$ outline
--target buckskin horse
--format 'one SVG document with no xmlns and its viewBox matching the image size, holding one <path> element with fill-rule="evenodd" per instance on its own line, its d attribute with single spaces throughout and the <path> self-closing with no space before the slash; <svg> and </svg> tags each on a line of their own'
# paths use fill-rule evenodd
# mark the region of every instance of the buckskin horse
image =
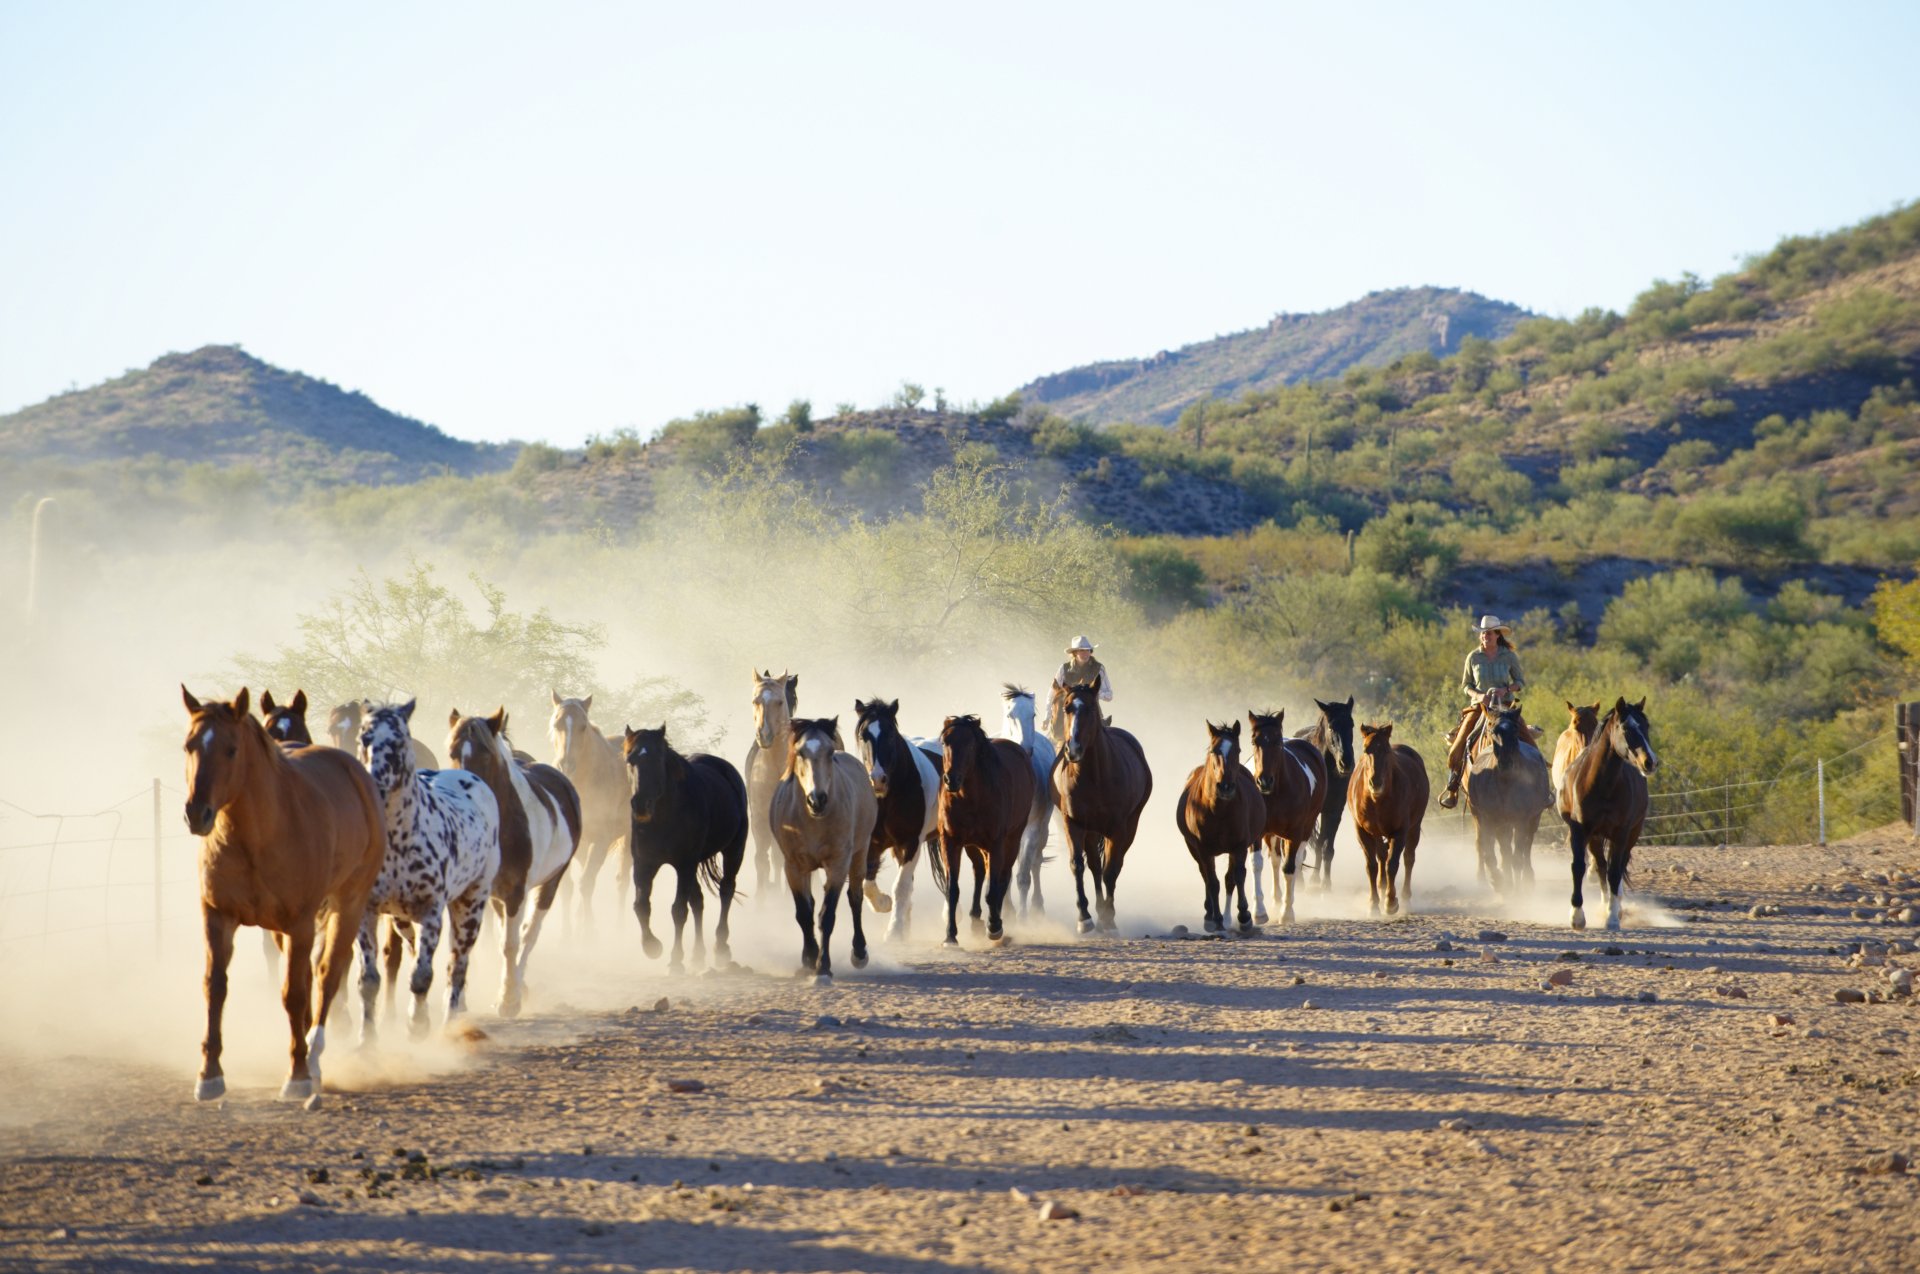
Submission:
<svg viewBox="0 0 1920 1274">
<path fill-rule="evenodd" d="M 1359 726 L 1362 746 L 1346 796 L 1355 830 L 1365 852 L 1371 913 L 1380 914 L 1383 896 L 1386 915 L 1397 914 L 1403 903 L 1410 914 L 1412 907 L 1411 877 L 1431 788 L 1424 761 L 1413 748 L 1391 742 L 1392 725 Z M 1404 861 L 1404 897 L 1395 893 L 1395 876 Z"/>
<path fill-rule="evenodd" d="M 1096 923 L 1089 911 L 1083 872 L 1093 872 L 1099 928 L 1115 931 L 1115 886 L 1152 789 L 1152 774 L 1141 746 L 1130 732 L 1107 725 L 1098 700 L 1101 678 L 1092 683 L 1067 691 L 1065 740 L 1051 777 L 1052 799 L 1062 815 L 1070 843 L 1077 898 L 1079 933 L 1092 932 Z"/>
<path fill-rule="evenodd" d="M 769 805 L 771 828 L 785 861 L 785 871 L 803 938 L 802 968 L 815 974 L 815 985 L 832 985 L 831 940 L 840 893 L 847 890 L 853 928 L 852 961 L 855 968 L 865 967 L 868 957 L 862 922 L 862 891 L 868 850 L 878 805 L 863 767 L 856 758 L 838 749 L 838 719 L 791 719 L 786 767 Z M 819 937 L 816 943 L 811 878 L 813 871 L 824 872 L 825 884 L 819 912 Z"/>
<path fill-rule="evenodd" d="M 250 924 L 281 934 L 289 956 L 281 995 L 291 1034 L 291 1071 L 280 1095 L 287 1099 L 308 1099 L 318 1092 L 326 1019 L 352 957 L 352 946 L 387 851 L 379 798 L 365 770 L 351 757 L 336 750 L 310 747 L 283 751 L 248 713 L 249 692 L 243 688 L 231 703 L 202 702 L 180 687 L 190 720 L 185 741 L 185 820 L 190 832 L 200 837 L 200 892 L 206 948 L 207 1023 L 196 1099 L 215 1100 L 225 1092 L 222 1024 L 235 929 Z M 314 960 L 316 928 L 325 920 L 325 940 Z M 320 989 L 317 1009 L 311 1001 L 316 972 Z"/>
<path fill-rule="evenodd" d="M 617 885 L 623 887 L 629 872 L 630 855 L 618 849 L 625 844 L 630 825 L 629 782 L 621 748 L 589 721 L 594 696 L 562 697 L 550 686 L 551 712 L 548 729 L 554 767 L 572 782 L 580 800 L 582 823 L 576 868 L 562 877 L 562 888 L 578 889 L 577 915 L 585 924 L 592 924 L 592 900 L 598 876 L 611 855 L 617 854 Z"/>
<path fill-rule="evenodd" d="M 1582 889 L 1589 851 L 1604 868 L 1602 885 L 1608 901 L 1607 930 L 1621 928 L 1622 891 L 1632 849 L 1642 829 L 1648 807 L 1648 777 L 1660 764 L 1651 743 L 1644 698 L 1631 706 L 1621 697 L 1596 728 L 1594 738 L 1569 765 L 1557 807 L 1568 828 L 1572 847 L 1572 889 L 1570 925 L 1577 930 L 1586 928 Z"/>
<path fill-rule="evenodd" d="M 1033 777 L 1030 758 L 1016 742 L 987 736 L 977 715 L 948 716 L 941 731 L 942 762 L 933 866 L 934 882 L 947 899 L 945 945 L 958 945 L 959 866 L 963 852 L 979 853 L 975 869 L 986 868 L 987 938 L 996 943 L 1004 941 L 1003 907 L 1032 807 Z"/>
<path fill-rule="evenodd" d="M 752 672 L 754 735 L 741 771 L 747 786 L 754 853 L 756 886 L 764 896 L 769 894 L 774 868 L 775 833 L 767 818 L 772 795 L 786 776 L 791 716 L 797 709 L 797 674 L 774 675 L 769 670 Z"/>
<path fill-rule="evenodd" d="M 868 850 L 864 888 L 867 900 L 877 912 L 893 911 L 888 933 L 889 940 L 906 938 L 909 930 L 913 888 L 920 846 L 929 841 L 937 820 L 939 754 L 901 736 L 897 722 L 899 701 L 884 702 L 855 700 L 857 744 L 877 801 L 877 815 Z M 898 867 L 891 900 L 875 884 L 880 863 L 890 850 Z"/>
<path fill-rule="evenodd" d="M 1314 859 L 1311 877 L 1322 891 L 1329 888 L 1336 835 L 1346 808 L 1346 798 L 1354 761 L 1353 736 L 1353 696 L 1343 703 L 1330 703 L 1314 700 L 1320 714 L 1314 726 L 1296 733 L 1295 738 L 1309 743 L 1320 751 L 1328 788 L 1322 804 L 1320 817 L 1312 836 Z"/>
<path fill-rule="evenodd" d="M 1259 842 L 1266 819 L 1265 803 L 1253 777 L 1240 762 L 1240 722 L 1224 727 L 1208 722 L 1209 743 L 1206 759 L 1189 774 L 1177 803 L 1174 819 L 1205 884 L 1204 925 L 1207 932 L 1224 932 L 1225 921 L 1215 860 L 1223 853 L 1229 858 L 1225 881 L 1228 903 L 1238 893 L 1238 926 L 1241 933 L 1251 933 L 1254 924 L 1246 896 L 1247 852 Z"/>
<path fill-rule="evenodd" d="M 1281 925 L 1293 924 L 1296 869 L 1300 849 L 1323 818 L 1323 806 L 1330 798 L 1323 747 L 1312 739 L 1289 739 L 1284 732 L 1284 712 L 1249 713 L 1252 773 L 1264 806 L 1263 824 L 1250 858 L 1255 890 L 1255 920 L 1260 923 L 1268 921 L 1261 884 L 1263 850 L 1273 860 L 1274 892 L 1281 900 Z"/>
<path fill-rule="evenodd" d="M 1485 730 L 1486 745 L 1469 758 L 1463 789 L 1474 824 L 1480 878 L 1502 893 L 1534 882 L 1531 852 L 1541 816 L 1553 803 L 1547 763 L 1523 731 L 1518 708 L 1496 710 L 1491 725 Z"/>
<path fill-rule="evenodd" d="M 694 918 L 695 965 L 704 963 L 704 882 L 720 899 L 714 953 L 722 966 L 730 961 L 730 914 L 748 834 L 747 792 L 738 770 L 722 758 L 698 753 L 683 756 L 671 747 L 665 724 L 655 729 L 625 730 L 623 756 L 629 774 L 631 824 L 628 839 L 634 885 L 634 911 L 642 930 L 643 951 L 654 959 L 662 950 L 650 927 L 652 886 L 661 868 L 673 867 L 677 888 L 670 912 L 675 928 L 669 971 L 684 972 L 683 932 L 690 909 Z"/>
</svg>

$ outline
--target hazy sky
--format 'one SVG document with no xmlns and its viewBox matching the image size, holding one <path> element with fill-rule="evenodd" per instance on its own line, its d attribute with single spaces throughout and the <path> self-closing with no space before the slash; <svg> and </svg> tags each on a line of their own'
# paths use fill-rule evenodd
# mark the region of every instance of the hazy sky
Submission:
<svg viewBox="0 0 1920 1274">
<path fill-rule="evenodd" d="M 879 403 L 905 378 L 978 399 L 1087 360 L 1141 355 L 1405 284 L 1457 285 L 1553 314 L 1624 304 L 1654 276 L 1719 273 L 1785 234 L 1836 228 L 1920 195 L 1919 4 L 1033 4 L 320 5 L 0 3 L 0 413 L 201 344 L 237 342 L 269 361 L 331 380 L 466 438 L 582 438 L 738 402 Z"/>
</svg>

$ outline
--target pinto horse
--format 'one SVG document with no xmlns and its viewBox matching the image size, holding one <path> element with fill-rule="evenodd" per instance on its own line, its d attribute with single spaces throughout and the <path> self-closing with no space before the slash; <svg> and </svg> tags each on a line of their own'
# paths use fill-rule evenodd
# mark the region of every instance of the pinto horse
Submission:
<svg viewBox="0 0 1920 1274">
<path fill-rule="evenodd" d="M 936 823 L 939 754 L 901 736 L 897 723 L 899 701 L 856 701 L 856 738 L 877 802 L 877 816 L 869 845 L 864 886 L 867 900 L 877 912 L 893 911 L 888 933 L 889 940 L 906 938 L 909 929 L 913 887 L 920 845 L 928 842 Z M 881 861 L 890 850 L 898 866 L 891 900 L 874 883 Z"/>
<path fill-rule="evenodd" d="M 1033 803 L 1033 776 L 1030 758 L 1016 742 L 988 738 L 977 715 L 947 717 L 941 732 L 942 763 L 933 863 L 934 882 L 947 899 L 945 945 L 956 945 L 961 853 L 975 854 L 976 873 L 986 875 L 987 937 L 996 944 L 1004 941 L 1003 908 Z"/>
<path fill-rule="evenodd" d="M 1644 699 L 1631 705 L 1621 697 L 1598 725 L 1594 737 L 1570 764 L 1558 800 L 1558 809 L 1569 830 L 1572 849 L 1571 927 L 1586 928 L 1582 889 L 1589 851 L 1604 869 L 1602 885 L 1608 901 L 1607 930 L 1621 928 L 1622 891 L 1632 849 L 1642 829 L 1649 805 L 1647 777 L 1656 770 L 1660 761 L 1651 744 Z"/>
<path fill-rule="evenodd" d="M 1206 760 L 1189 774 L 1176 806 L 1176 823 L 1205 884 L 1205 929 L 1209 932 L 1224 932 L 1225 919 L 1215 861 L 1222 853 L 1229 857 L 1225 880 L 1228 903 L 1238 891 L 1238 926 L 1241 933 L 1250 933 L 1254 927 L 1246 892 L 1246 859 L 1249 849 L 1259 843 L 1267 818 L 1266 804 L 1254 778 L 1240 762 L 1240 722 L 1220 727 L 1208 721 L 1209 743 Z"/>
<path fill-rule="evenodd" d="M 853 927 L 852 961 L 855 968 L 865 967 L 868 957 L 862 922 L 862 888 L 878 805 L 864 769 L 856 758 L 839 749 L 838 719 L 791 719 L 786 768 L 768 807 L 773 834 L 785 860 L 785 871 L 803 938 L 802 968 L 814 973 L 816 986 L 832 985 L 831 940 L 840 893 L 846 888 Z M 813 871 L 824 872 L 825 884 L 819 912 L 819 937 L 816 943 L 811 878 Z"/>
<path fill-rule="evenodd" d="M 1386 915 L 1397 914 L 1403 901 L 1409 913 L 1412 908 L 1411 877 L 1431 788 L 1424 760 L 1410 747 L 1391 743 L 1392 725 L 1359 725 L 1362 747 L 1347 793 L 1347 803 L 1366 858 L 1371 913 L 1380 914 L 1383 894 Z M 1404 860 L 1404 897 L 1395 896 L 1395 876 Z"/>
<path fill-rule="evenodd" d="M 205 982 L 207 1025 L 196 1099 L 218 1099 L 224 1092 L 222 1023 L 235 928 L 252 924 L 281 935 L 289 957 L 281 995 L 292 1037 L 290 1074 L 281 1097 L 306 1100 L 318 1090 L 326 1020 L 352 956 L 352 945 L 387 850 L 380 802 L 366 771 L 348 755 L 322 748 L 281 749 L 248 713 L 248 691 L 243 688 L 231 703 L 202 702 L 181 686 L 190 721 L 185 743 L 186 825 L 203 840 L 200 855 L 201 905 L 207 952 Z M 326 938 L 314 960 L 315 931 L 324 921 Z M 315 975 L 319 981 L 319 1004 L 311 1003 Z"/>
<path fill-rule="evenodd" d="M 1502 893 L 1534 882 L 1531 854 L 1541 815 L 1554 803 L 1547 763 L 1528 737 L 1517 708 L 1494 709 L 1493 722 L 1485 731 L 1491 746 L 1470 760 L 1463 786 L 1474 824 L 1480 877 Z"/>
<path fill-rule="evenodd" d="M 1295 872 L 1301 845 L 1308 840 L 1323 817 L 1323 805 L 1330 799 L 1325 754 L 1320 744 L 1310 739 L 1289 739 L 1284 732 L 1284 712 L 1249 713 L 1253 778 L 1265 805 L 1261 834 L 1254 842 L 1251 866 L 1255 889 L 1255 921 L 1265 924 L 1267 917 L 1261 884 L 1263 851 L 1272 858 L 1275 894 L 1281 899 L 1281 925 L 1294 923 Z"/>
<path fill-rule="evenodd" d="M 1049 779 L 1058 754 L 1054 743 L 1036 727 L 1034 695 L 1020 685 L 1004 683 L 1002 736 L 1019 744 L 1029 757 L 1035 781 L 1033 803 L 1014 875 L 1022 918 L 1032 911 L 1045 914 L 1041 874 L 1053 808 L 1049 793 Z"/>
<path fill-rule="evenodd" d="M 526 967 L 562 879 L 577 850 L 582 822 L 580 801 L 574 786 L 555 768 L 542 764 L 524 764 L 515 754 L 506 735 L 507 716 L 504 706 L 491 717 L 463 716 L 455 709 L 449 715 L 448 753 L 455 767 L 479 775 L 501 806 L 500 863 L 490 894 L 503 931 L 503 970 L 498 1010 L 503 1017 L 517 1016 L 524 996 Z M 528 893 L 538 890 L 531 916 L 524 915 Z"/>
<path fill-rule="evenodd" d="M 730 961 L 730 913 L 748 835 L 747 791 L 738 771 L 722 758 L 700 753 L 683 756 L 670 746 L 665 723 L 656 729 L 625 730 L 623 756 L 629 776 L 631 825 L 628 837 L 634 885 L 634 911 L 642 929 L 643 951 L 656 959 L 662 950 L 650 927 L 652 885 L 661 868 L 671 866 L 676 873 L 676 891 L 670 911 L 675 929 L 669 971 L 684 972 L 683 932 L 690 909 L 694 919 L 695 964 L 705 963 L 703 882 L 717 894 L 720 906 L 715 939 L 715 957 L 723 965 Z"/>
<path fill-rule="evenodd" d="M 1099 926 L 1108 931 L 1116 929 L 1114 891 L 1127 852 L 1137 832 L 1139 820 L 1152 791 L 1152 774 L 1141 746 L 1130 732 L 1108 725 L 1098 699 L 1101 677 L 1092 683 L 1067 691 L 1065 741 L 1050 778 L 1053 801 L 1063 817 L 1072 852 L 1080 933 L 1094 930 L 1084 883 L 1084 872 L 1092 870 Z"/>
<path fill-rule="evenodd" d="M 624 843 L 629 829 L 629 781 L 621 749 L 589 721 L 594 696 L 581 698 L 563 697 L 550 687 L 552 708 L 548 729 L 554 767 L 573 784 L 580 801 L 582 822 L 579 848 L 575 856 L 581 868 L 562 878 L 563 888 L 571 886 L 574 876 L 579 876 L 577 914 L 582 921 L 591 923 L 593 896 L 598 875 L 616 848 Z M 617 874 L 624 885 L 629 863 L 628 854 L 619 854 Z"/>
<path fill-rule="evenodd" d="M 1311 877 L 1322 891 L 1330 887 L 1335 840 L 1346 806 L 1346 797 L 1354 762 L 1353 733 L 1353 696 L 1343 703 L 1330 703 L 1314 700 L 1320 715 L 1314 726 L 1296 733 L 1295 738 L 1305 741 L 1320 751 L 1328 788 L 1312 838 L 1315 856 Z"/>
<path fill-rule="evenodd" d="M 752 672 L 754 733 L 742 770 L 748 791 L 757 888 L 767 894 L 773 874 L 776 834 L 767 819 L 772 795 L 786 776 L 791 716 L 797 709 L 797 674 L 773 675 L 770 670 Z"/>
</svg>

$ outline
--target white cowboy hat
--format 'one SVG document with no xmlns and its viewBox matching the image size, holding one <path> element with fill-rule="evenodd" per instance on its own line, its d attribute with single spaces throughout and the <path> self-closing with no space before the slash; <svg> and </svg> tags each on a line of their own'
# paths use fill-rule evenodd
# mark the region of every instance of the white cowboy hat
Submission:
<svg viewBox="0 0 1920 1274">
<path fill-rule="evenodd" d="M 1482 615 L 1474 630 L 1479 633 L 1498 631 L 1511 631 L 1511 625 L 1492 614 Z"/>
<path fill-rule="evenodd" d="M 1067 652 L 1084 651 L 1091 652 L 1097 647 L 1084 635 L 1078 635 L 1066 647 Z"/>
</svg>

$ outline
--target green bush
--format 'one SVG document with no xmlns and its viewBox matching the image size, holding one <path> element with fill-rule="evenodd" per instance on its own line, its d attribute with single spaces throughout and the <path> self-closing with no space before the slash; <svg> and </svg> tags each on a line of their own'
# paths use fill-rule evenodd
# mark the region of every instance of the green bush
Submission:
<svg viewBox="0 0 1920 1274">
<path fill-rule="evenodd" d="M 1121 549 L 1127 572 L 1129 596 L 1155 617 L 1160 618 L 1203 604 L 1206 598 L 1206 581 L 1203 569 L 1188 553 L 1170 543 L 1148 542 Z"/>
<path fill-rule="evenodd" d="M 1805 538 L 1810 514 L 1804 502 L 1790 490 L 1778 486 L 1732 493 L 1706 493 L 1693 498 L 1676 515 L 1674 530 L 1681 543 L 1696 546 L 1741 566 L 1755 566 L 1809 558 L 1814 554 Z"/>
<path fill-rule="evenodd" d="M 1422 594 L 1432 592 L 1453 570 L 1459 559 L 1459 547 L 1442 537 L 1434 528 L 1444 520 L 1444 512 L 1434 505 L 1391 505 L 1385 514 L 1365 524 L 1355 541 L 1355 565 L 1377 574 L 1403 581 Z"/>
</svg>

